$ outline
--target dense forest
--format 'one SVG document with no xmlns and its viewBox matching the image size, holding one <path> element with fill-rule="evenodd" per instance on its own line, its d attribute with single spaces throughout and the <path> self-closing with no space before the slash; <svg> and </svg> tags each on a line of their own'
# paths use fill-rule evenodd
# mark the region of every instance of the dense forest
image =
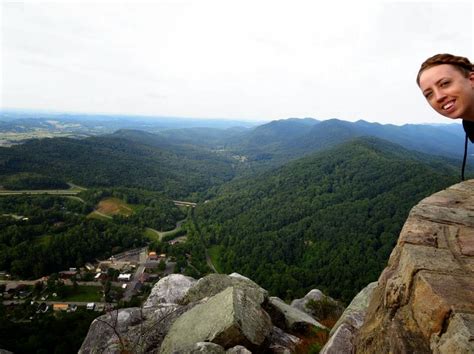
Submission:
<svg viewBox="0 0 474 354">
<path fill-rule="evenodd" d="M 59 353 L 63 354 L 70 353 L 77 353 L 88 330 L 91 322 L 97 317 L 97 313 L 92 311 L 80 310 L 74 313 L 48 313 L 41 316 L 35 316 L 32 322 L 22 321 L 13 321 L 6 318 L 6 308 L 0 302 L 0 341 L 2 348 L 6 348 L 14 353 L 31 353 L 44 354 Z M 23 316 L 28 315 L 34 316 L 36 309 L 28 303 L 15 309 L 18 314 Z"/>
<path fill-rule="evenodd" d="M 234 160 L 222 156 L 202 149 L 181 147 L 177 148 L 163 148 L 144 144 L 131 140 L 111 136 L 109 137 L 96 137 L 80 140 L 65 138 L 34 140 L 8 148 L 0 148 L 0 185 L 13 175 L 26 172 L 70 182 L 87 187 L 136 187 L 163 192 L 170 197 L 184 197 L 196 192 L 203 191 L 212 186 L 220 184 L 231 179 L 235 176 Z"/>
<path fill-rule="evenodd" d="M 159 193 L 123 188 L 116 189 L 92 190 L 84 191 L 81 195 L 86 202 L 71 198 L 47 196 L 5 196 L 0 198 L 0 268 L 22 278 L 36 278 L 71 267 L 81 267 L 88 261 L 93 261 L 97 258 L 105 258 L 122 251 L 144 245 L 149 241 L 144 236 L 144 227 L 156 227 L 160 230 L 174 228 L 176 222 L 186 216 L 173 203 Z M 115 216 L 110 220 L 98 220 L 87 216 L 98 201 L 109 196 L 121 197 L 136 206 L 136 211 L 128 217 Z"/>
<path fill-rule="evenodd" d="M 334 297 L 348 302 L 366 284 L 377 279 L 386 262 L 411 207 L 424 197 L 457 181 L 457 171 L 446 165 L 442 165 L 426 156 L 425 165 L 413 158 L 409 152 L 391 143 L 373 138 L 361 138 L 354 141 L 296 161 L 276 170 L 264 173 L 255 178 L 237 180 L 220 188 L 214 199 L 195 210 L 204 238 L 209 247 L 219 246 L 220 254 L 218 262 L 224 272 L 236 271 L 250 277 L 274 294 L 287 298 L 304 295 L 310 288 L 318 287 Z"/>
</svg>

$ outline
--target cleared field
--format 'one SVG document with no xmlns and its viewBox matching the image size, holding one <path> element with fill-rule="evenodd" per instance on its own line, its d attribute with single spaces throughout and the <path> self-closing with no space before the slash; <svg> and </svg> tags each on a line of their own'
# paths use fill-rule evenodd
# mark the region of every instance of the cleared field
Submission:
<svg viewBox="0 0 474 354">
<path fill-rule="evenodd" d="M 87 218 L 91 218 L 101 220 L 108 220 L 112 219 L 112 217 L 98 212 L 99 211 L 93 211 L 87 215 Z"/>
<path fill-rule="evenodd" d="M 79 285 L 77 289 L 71 294 L 57 300 L 72 302 L 76 301 L 79 302 L 100 302 L 102 297 L 102 288 L 95 286 L 89 286 Z M 72 287 L 70 287 L 71 291 L 72 293 Z"/>
<path fill-rule="evenodd" d="M 123 201 L 117 198 L 106 198 L 99 202 L 96 211 L 101 214 L 108 216 L 118 215 L 129 216 L 133 214 L 133 208 Z"/>
</svg>

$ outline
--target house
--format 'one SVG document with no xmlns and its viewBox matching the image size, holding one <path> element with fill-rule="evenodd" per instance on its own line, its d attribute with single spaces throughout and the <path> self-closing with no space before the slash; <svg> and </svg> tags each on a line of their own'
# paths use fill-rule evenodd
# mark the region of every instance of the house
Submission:
<svg viewBox="0 0 474 354">
<path fill-rule="evenodd" d="M 100 272 L 101 273 L 97 273 L 94 277 L 94 280 L 98 281 L 102 280 L 106 280 L 108 276 L 106 275 L 108 274 L 104 273 Z"/>
<path fill-rule="evenodd" d="M 157 252 L 152 252 L 154 251 L 150 252 L 149 252 L 148 256 L 149 260 L 157 260 L 158 258 L 157 254 L 155 253 Z"/>
<path fill-rule="evenodd" d="M 149 282 L 154 282 L 159 280 L 160 278 L 161 277 L 157 274 L 148 274 L 147 272 L 148 276 L 147 279 L 144 281 Z"/>
<path fill-rule="evenodd" d="M 94 310 L 95 308 L 95 303 L 91 302 L 93 303 L 87 303 L 86 308 L 88 310 Z"/>
<path fill-rule="evenodd" d="M 132 274 L 120 274 L 118 277 L 118 281 L 130 281 L 132 276 Z"/>
<path fill-rule="evenodd" d="M 53 311 L 67 311 L 69 307 L 69 305 L 65 303 L 54 303 L 53 306 Z"/>
<path fill-rule="evenodd" d="M 85 267 L 88 271 L 94 271 L 95 269 L 95 268 L 91 263 L 87 263 L 86 262 Z"/>
</svg>

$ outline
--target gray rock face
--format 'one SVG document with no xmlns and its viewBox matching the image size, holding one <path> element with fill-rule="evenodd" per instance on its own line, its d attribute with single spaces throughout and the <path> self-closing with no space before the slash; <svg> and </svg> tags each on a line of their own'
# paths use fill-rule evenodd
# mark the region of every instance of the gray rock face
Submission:
<svg viewBox="0 0 474 354">
<path fill-rule="evenodd" d="M 169 304 L 163 307 L 150 310 L 142 310 L 139 308 L 120 309 L 99 317 L 92 322 L 87 335 L 78 353 L 121 353 L 125 351 L 136 353 L 146 353 L 155 352 L 159 346 L 174 320 L 187 310 L 187 307 L 181 306 L 173 306 Z"/>
<path fill-rule="evenodd" d="M 251 351 L 250 351 L 246 348 L 243 346 L 240 345 L 236 346 L 227 350 L 226 353 L 227 354 L 251 354 Z"/>
<path fill-rule="evenodd" d="M 206 342 L 199 342 L 195 344 L 194 345 L 194 346 L 188 350 L 186 350 L 182 351 L 183 354 L 185 353 L 196 354 L 200 353 L 213 354 L 225 354 L 226 352 L 223 347 L 214 343 Z"/>
<path fill-rule="evenodd" d="M 330 337 L 335 333 L 338 327 L 345 323 L 354 328 L 354 329 L 358 329 L 362 326 L 368 306 L 371 297 L 374 290 L 378 284 L 377 282 L 373 282 L 369 284 L 356 295 L 349 305 L 345 310 L 337 322 L 333 327 L 330 333 Z"/>
<path fill-rule="evenodd" d="M 345 310 L 342 315 L 332 329 L 330 333 L 330 339 L 323 348 L 320 353 L 323 354 L 335 354 L 352 353 L 354 344 L 353 345 L 354 338 L 363 323 L 371 296 L 377 285 L 377 282 L 373 282 L 360 291 Z"/>
<path fill-rule="evenodd" d="M 285 332 L 279 328 L 274 326 L 272 332 L 270 339 L 270 343 L 269 348 L 272 353 L 282 353 L 280 354 L 287 353 L 293 353 L 296 351 L 296 347 L 302 342 L 298 337 L 292 335 Z"/>
<path fill-rule="evenodd" d="M 432 336 L 431 341 L 431 349 L 434 354 L 448 354 L 452 353 L 463 354 L 470 354 L 474 353 L 474 338 L 472 335 L 474 332 L 474 314 L 455 314 L 449 322 L 449 326 L 445 334 L 440 337 L 436 336 Z"/>
<path fill-rule="evenodd" d="M 246 294 L 254 299 L 258 304 L 262 304 L 268 296 L 268 292 L 262 288 L 257 284 L 249 279 L 239 275 L 233 272 L 234 276 L 230 276 L 221 274 L 210 274 L 198 280 L 189 290 L 181 302 L 183 304 L 197 302 L 203 299 L 214 296 L 229 287 L 232 287 L 244 289 Z"/>
<path fill-rule="evenodd" d="M 196 280 L 190 277 L 179 274 L 173 274 L 159 280 L 155 285 L 143 306 L 145 308 L 155 307 L 161 304 L 177 304 L 181 301 L 188 291 L 196 282 Z"/>
<path fill-rule="evenodd" d="M 139 308 L 128 308 L 115 311 L 99 317 L 93 321 L 86 338 L 83 343 L 78 353 L 116 353 L 123 349 L 125 345 L 123 336 L 131 326 L 141 321 L 141 312 Z"/>
<path fill-rule="evenodd" d="M 318 301 L 322 300 L 325 296 L 320 290 L 316 289 L 312 289 L 311 291 L 307 293 L 304 297 L 300 299 L 296 299 L 291 302 L 291 306 L 296 308 L 301 311 L 310 314 L 310 311 L 306 308 L 306 304 L 311 300 Z"/>
<path fill-rule="evenodd" d="M 324 329 L 326 329 L 326 327 L 318 322 L 306 313 L 301 311 L 296 308 L 286 304 L 285 302 L 277 297 L 270 297 L 266 308 L 270 315 L 274 324 L 280 328 L 303 333 L 313 326 Z"/>
<path fill-rule="evenodd" d="M 249 296 L 240 287 L 230 287 L 212 297 L 206 302 L 197 305 L 178 318 L 171 327 L 161 346 L 160 353 L 170 353 L 182 350 L 197 342 L 208 341 L 221 345 L 226 349 L 242 343 L 247 347 L 259 348 L 271 331 L 272 327 L 270 318 L 255 300 L 253 296 Z"/>
</svg>

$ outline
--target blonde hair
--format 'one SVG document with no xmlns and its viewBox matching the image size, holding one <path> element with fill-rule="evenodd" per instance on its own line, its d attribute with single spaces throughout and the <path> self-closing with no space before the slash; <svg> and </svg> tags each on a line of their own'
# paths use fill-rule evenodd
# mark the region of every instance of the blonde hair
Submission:
<svg viewBox="0 0 474 354">
<path fill-rule="evenodd" d="M 474 66 L 469 59 L 465 57 L 457 56 L 445 53 L 446 54 L 437 54 L 429 58 L 423 62 L 419 70 L 416 80 L 419 87 L 420 83 L 420 77 L 422 72 L 427 69 L 434 66 L 445 64 L 451 65 L 459 71 L 467 78 L 470 72 L 474 71 Z"/>
</svg>

